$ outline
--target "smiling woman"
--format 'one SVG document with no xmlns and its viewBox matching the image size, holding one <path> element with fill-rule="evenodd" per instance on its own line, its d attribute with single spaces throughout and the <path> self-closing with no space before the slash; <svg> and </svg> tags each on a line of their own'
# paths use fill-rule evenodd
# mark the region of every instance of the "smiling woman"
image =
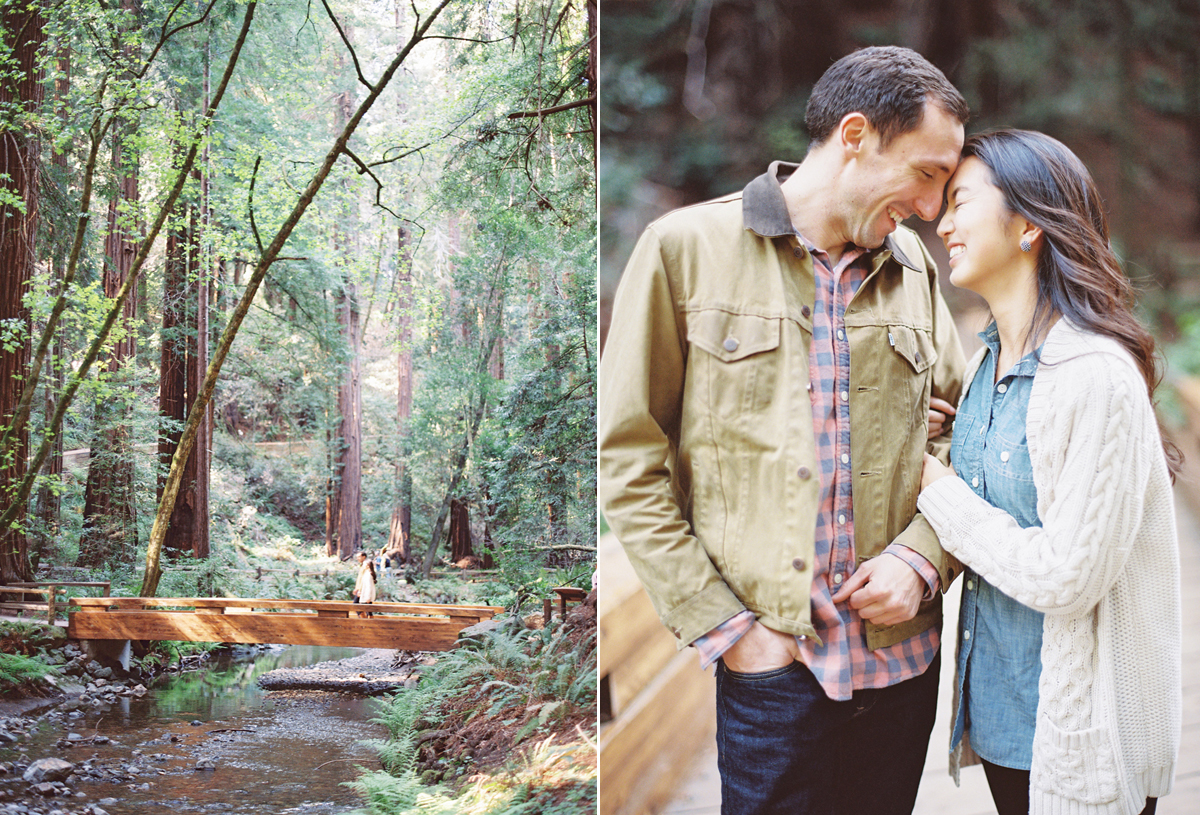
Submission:
<svg viewBox="0 0 1200 815">
<path fill-rule="evenodd" d="M 951 281 L 955 286 L 976 292 L 989 302 L 1000 302 L 1006 293 L 1019 290 L 1032 297 L 1036 294 L 1037 258 L 1024 248 L 1042 235 L 1039 228 L 1007 208 L 1003 196 L 986 164 L 974 156 L 965 159 L 947 189 L 947 209 L 938 226 L 938 234 L 943 240 L 950 257 Z"/>
<path fill-rule="evenodd" d="M 1179 453 L 1159 432 L 1152 404 L 1158 379 L 1153 339 L 1133 316 L 1131 287 L 1111 249 L 1102 200 L 1087 169 L 1065 145 L 1040 133 L 1005 130 L 973 135 L 965 144 L 963 162 L 949 184 L 947 211 L 938 229 L 951 255 L 952 282 L 984 295 L 995 320 L 981 336 L 986 344 L 969 364 L 951 452 L 953 470 L 927 455 L 919 506 L 946 548 L 968 567 L 960 616 L 956 706 L 953 722 L 954 773 L 964 752 L 980 756 L 1000 815 L 1057 812 L 1153 813 L 1157 798 L 1170 791 L 1180 742 L 1180 573 L 1171 484 Z"/>
</svg>

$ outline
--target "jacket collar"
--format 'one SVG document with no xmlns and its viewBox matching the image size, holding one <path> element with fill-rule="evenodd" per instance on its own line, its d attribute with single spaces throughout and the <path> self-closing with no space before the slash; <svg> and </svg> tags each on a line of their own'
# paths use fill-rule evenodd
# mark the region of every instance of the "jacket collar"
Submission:
<svg viewBox="0 0 1200 815">
<path fill-rule="evenodd" d="M 774 160 L 770 165 L 766 173 L 755 178 L 744 188 L 742 198 L 744 227 L 764 238 L 790 237 L 797 234 L 788 214 L 787 207 L 780 184 L 798 168 L 798 164 Z M 868 257 L 875 258 L 879 253 L 888 252 L 899 264 L 916 271 L 924 271 L 924 267 L 911 260 L 899 246 L 894 233 L 888 235 L 882 247 L 868 251 Z"/>
</svg>

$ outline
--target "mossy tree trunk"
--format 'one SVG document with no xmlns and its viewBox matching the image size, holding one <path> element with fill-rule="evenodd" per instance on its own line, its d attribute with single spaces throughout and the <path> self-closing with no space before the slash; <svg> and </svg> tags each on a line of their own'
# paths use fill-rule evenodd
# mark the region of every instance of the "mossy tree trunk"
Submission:
<svg viewBox="0 0 1200 815">
<path fill-rule="evenodd" d="M 23 299 L 31 279 L 36 259 L 34 243 L 38 219 L 39 144 L 32 128 L 24 127 L 23 114 L 32 113 L 40 106 L 43 96 L 42 75 L 37 62 L 46 39 L 44 20 L 38 4 L 5 0 L 0 3 L 0 49 L 8 58 L 11 66 L 0 79 L 0 105 L 18 114 L 6 117 L 0 127 L 0 189 L 5 193 L 0 204 L 0 320 L 20 330 L 0 348 L 0 423 L 11 425 L 19 404 L 30 356 L 28 337 L 31 317 Z M 0 507 L 13 518 L 0 535 L 0 583 L 32 580 L 33 576 L 23 524 L 27 491 L 23 494 L 15 487 L 27 478 L 28 429 L 20 428 L 4 448 L 0 464 Z"/>
</svg>

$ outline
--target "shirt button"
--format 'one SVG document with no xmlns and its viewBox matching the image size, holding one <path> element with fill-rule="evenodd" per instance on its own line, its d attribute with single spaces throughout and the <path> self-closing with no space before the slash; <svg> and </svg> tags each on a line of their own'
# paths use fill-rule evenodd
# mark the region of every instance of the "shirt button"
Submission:
<svg viewBox="0 0 1200 815">
<path fill-rule="evenodd" d="M 839 514 L 838 519 L 838 523 L 841 524 L 845 524 L 846 520 L 846 518 L 845 514 Z"/>
<path fill-rule="evenodd" d="M 805 253 L 805 249 L 798 246 L 793 249 L 793 253 L 795 257 L 800 258 L 804 257 Z"/>
<path fill-rule="evenodd" d="M 1002 462 L 1008 462 L 1010 458 L 1010 454 L 1008 451 L 1004 451 L 1000 454 L 1000 458 Z"/>
<path fill-rule="evenodd" d="M 841 584 L 843 581 L 843 575 L 840 573 L 836 573 L 833 578 L 833 582 L 836 584 Z"/>
<path fill-rule="evenodd" d="M 986 427 L 982 426 L 981 426 L 979 431 L 979 435 L 984 435 Z"/>
<path fill-rule="evenodd" d="M 806 567 L 806 562 L 803 558 L 797 557 L 792 562 L 793 567 L 798 571 L 804 571 Z"/>
<path fill-rule="evenodd" d="M 844 401 L 848 401 L 848 397 L 849 395 L 847 391 L 842 391 L 840 394 L 841 399 Z"/>
<path fill-rule="evenodd" d="M 736 338 L 730 337 L 724 341 L 723 345 L 724 349 L 728 352 L 736 351 L 739 346 L 739 342 Z"/>
<path fill-rule="evenodd" d="M 963 633 L 963 639 L 965 640 L 969 640 L 971 636 L 971 632 L 969 630 L 965 630 Z"/>
<path fill-rule="evenodd" d="M 810 478 L 811 472 L 809 468 L 803 466 L 798 469 L 797 474 L 802 480 L 806 480 Z"/>
<path fill-rule="evenodd" d="M 968 590 L 974 590 L 975 586 L 975 584 L 973 580 L 967 580 L 966 585 Z"/>
<path fill-rule="evenodd" d="M 845 334 L 844 330 L 838 329 L 837 334 L 838 339 L 843 340 L 845 339 Z"/>
<path fill-rule="evenodd" d="M 974 487 L 978 487 L 979 482 L 978 477 L 973 477 L 972 480 L 972 486 Z"/>
<path fill-rule="evenodd" d="M 1008 387 L 1006 383 L 1002 383 L 997 386 L 998 392 L 1002 394 L 1006 393 Z"/>
<path fill-rule="evenodd" d="M 843 453 L 840 458 L 843 464 L 849 463 L 850 459 L 849 455 L 844 453 Z"/>
<path fill-rule="evenodd" d="M 811 309 L 808 305 L 804 305 L 801 309 L 801 314 L 806 318 L 811 317 Z"/>
<path fill-rule="evenodd" d="M 809 381 L 806 385 L 806 390 L 811 392 L 813 387 L 811 381 Z"/>
</svg>

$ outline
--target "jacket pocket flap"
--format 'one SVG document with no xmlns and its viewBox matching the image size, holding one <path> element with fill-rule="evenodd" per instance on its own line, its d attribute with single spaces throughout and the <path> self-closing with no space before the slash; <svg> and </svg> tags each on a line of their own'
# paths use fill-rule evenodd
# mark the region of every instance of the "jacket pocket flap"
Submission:
<svg viewBox="0 0 1200 815">
<path fill-rule="evenodd" d="M 706 310 L 687 314 L 688 341 L 724 362 L 731 362 L 777 348 L 780 342 L 781 319 L 729 313 L 724 311 Z"/>
<path fill-rule="evenodd" d="M 927 332 L 915 330 L 907 326 L 893 325 L 888 327 L 888 335 L 889 343 L 897 353 L 905 359 L 912 367 L 916 373 L 921 373 L 928 369 L 937 359 L 937 353 L 931 337 Z"/>
</svg>

